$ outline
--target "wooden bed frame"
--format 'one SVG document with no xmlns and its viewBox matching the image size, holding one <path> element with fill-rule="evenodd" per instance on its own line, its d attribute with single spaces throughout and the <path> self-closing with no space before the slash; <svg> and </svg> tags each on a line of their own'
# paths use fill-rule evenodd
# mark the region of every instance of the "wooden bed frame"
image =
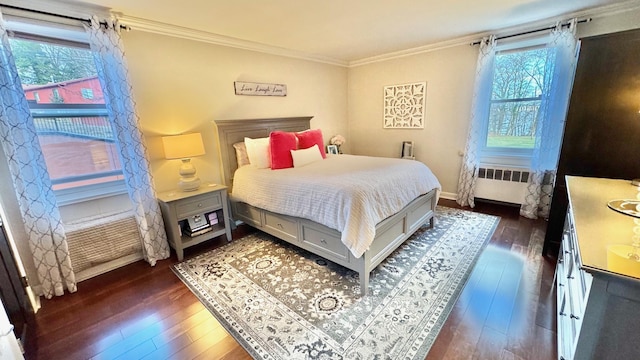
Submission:
<svg viewBox="0 0 640 360">
<path fill-rule="evenodd" d="M 240 202 L 231 201 L 232 220 L 241 220 L 247 224 L 359 273 L 362 296 L 368 294 L 369 273 L 428 220 L 431 228 L 434 224 L 434 214 L 437 198 L 436 189 L 417 198 L 396 214 L 378 223 L 376 227 L 376 236 L 370 248 L 359 258 L 355 258 L 341 240 L 340 232 L 309 220 L 271 212 Z M 238 120 L 219 120 L 215 122 L 221 157 L 223 181 L 232 190 L 233 175 L 237 167 L 236 154 L 232 144 L 244 141 L 244 137 L 257 138 L 268 137 L 271 131 L 277 130 L 286 131 L 301 131 L 309 129 L 311 117 L 256 119 Z"/>
</svg>

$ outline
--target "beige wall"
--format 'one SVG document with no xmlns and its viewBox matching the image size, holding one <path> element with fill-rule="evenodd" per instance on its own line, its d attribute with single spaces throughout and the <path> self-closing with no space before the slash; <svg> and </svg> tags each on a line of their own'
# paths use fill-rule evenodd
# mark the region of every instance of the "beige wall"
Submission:
<svg viewBox="0 0 640 360">
<path fill-rule="evenodd" d="M 156 190 L 161 191 L 173 189 L 178 179 L 179 160 L 164 160 L 160 136 L 184 132 L 201 131 L 205 145 L 206 155 L 193 160 L 201 180 L 211 182 L 221 182 L 219 156 L 212 121 L 216 119 L 229 119 L 304 116 L 313 116 L 311 127 L 323 129 L 326 142 L 334 133 L 347 134 L 347 68 L 247 51 L 137 31 L 122 34 L 141 126 L 148 147 Z M 33 285 L 39 284 L 8 170 L 5 157 L 0 148 L 0 201 L 27 274 Z M 65 220 L 114 211 L 128 206 L 126 195 L 62 207 L 60 212 Z M 234 96 L 233 81 L 280 83 L 287 85 L 288 93 L 286 97 Z"/>
<path fill-rule="evenodd" d="M 351 68 L 349 74 L 349 130 L 352 153 L 388 157 L 400 157 L 402 140 L 414 141 L 414 154 L 417 160 L 426 163 L 439 179 L 445 192 L 453 192 L 456 188 L 460 162 L 458 152 L 464 149 L 474 77 L 477 49 L 468 45 L 461 45 L 452 48 Z M 425 128 L 417 130 L 397 129 L 383 129 L 383 86 L 416 82 L 427 81 L 427 92 L 425 122 Z"/>
<path fill-rule="evenodd" d="M 356 67 L 349 69 L 348 105 L 349 113 L 349 140 L 352 153 L 357 154 L 391 157 L 399 157 L 402 140 L 414 141 L 416 159 L 428 165 L 439 179 L 443 188 L 443 197 L 455 196 L 462 157 L 459 152 L 464 150 L 469 123 L 472 96 L 478 47 L 465 44 L 458 46 Z M 427 93 L 425 123 L 425 130 L 399 130 L 382 128 L 383 109 L 383 86 L 401 84 L 421 81 L 427 81 Z M 578 25 L 578 37 L 590 36 L 640 27 L 640 9 L 604 17 L 595 15 L 592 22 Z"/>
<path fill-rule="evenodd" d="M 155 183 L 158 191 L 170 190 L 175 187 L 178 177 L 179 160 L 164 160 L 160 136 L 168 134 L 197 131 L 201 132 L 205 143 L 206 155 L 192 160 L 197 169 L 199 177 L 204 181 L 221 182 L 218 148 L 214 134 L 212 121 L 216 119 L 234 119 L 303 116 L 313 116 L 311 127 L 322 129 L 326 142 L 335 133 L 347 134 L 347 68 L 247 51 L 137 31 L 132 31 L 123 35 L 132 84 L 142 129 L 148 144 Z M 243 81 L 287 84 L 287 97 L 239 96 L 234 94 L 234 81 Z"/>
<path fill-rule="evenodd" d="M 160 140 L 161 135 L 192 131 L 202 131 L 207 154 L 193 160 L 203 181 L 220 182 L 218 153 L 211 122 L 216 119 L 299 116 L 313 115 L 312 127 L 322 129 L 326 140 L 338 132 L 346 137 L 345 152 L 357 154 L 398 157 L 403 140 L 414 140 L 416 157 L 431 167 L 442 183 L 445 194 L 455 194 L 461 159 L 459 152 L 465 146 L 474 77 L 477 48 L 465 44 L 445 49 L 347 69 L 341 67 L 253 52 L 142 32 L 136 30 L 122 34 L 141 125 L 148 146 L 156 188 L 160 191 L 171 189 L 177 180 L 178 161 L 164 161 Z M 426 126 L 425 130 L 382 130 L 382 90 L 384 86 L 418 81 L 427 81 Z M 33 284 L 38 282 L 4 155 L 0 150 L 0 200 L 27 273 Z M 602 18 L 594 17 L 594 22 L 580 25 L 579 36 L 587 36 L 639 27 L 640 10 Z M 234 96 L 233 81 L 285 83 L 289 89 L 287 98 Z M 60 209 L 64 218 L 71 218 L 84 214 L 114 210 L 122 202 L 116 199 Z"/>
</svg>

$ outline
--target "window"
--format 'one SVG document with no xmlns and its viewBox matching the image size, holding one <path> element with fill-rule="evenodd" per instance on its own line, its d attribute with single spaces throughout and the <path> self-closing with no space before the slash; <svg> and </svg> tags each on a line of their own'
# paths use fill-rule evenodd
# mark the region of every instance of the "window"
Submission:
<svg viewBox="0 0 640 360">
<path fill-rule="evenodd" d="M 90 88 L 83 88 L 81 89 L 82 97 L 85 99 L 89 99 L 89 100 L 93 99 L 93 90 Z"/>
<path fill-rule="evenodd" d="M 91 52 L 86 45 L 63 41 L 57 42 L 48 38 L 42 38 L 32 35 L 21 37 L 19 32 L 10 38 L 10 43 L 25 94 L 29 105 L 52 184 L 58 198 L 71 194 L 66 203 L 82 200 L 72 195 L 77 192 L 83 198 L 100 196 L 101 191 L 114 193 L 114 182 L 119 182 L 124 191 L 122 170 L 114 136 L 108 118 L 102 91 Z"/>
<path fill-rule="evenodd" d="M 541 46 L 501 50 L 496 54 L 493 75 L 492 92 L 483 140 L 483 162 L 500 163 L 511 165 L 527 165 L 535 144 L 535 135 L 538 118 L 538 113 L 540 106 L 549 64 L 553 64 L 555 52 L 551 49 Z M 521 158 L 510 161 L 504 158 Z"/>
<path fill-rule="evenodd" d="M 64 100 L 60 95 L 59 91 L 57 88 L 53 88 L 52 91 L 52 95 L 50 98 L 50 102 L 53 103 L 63 103 L 64 101 Z"/>
</svg>

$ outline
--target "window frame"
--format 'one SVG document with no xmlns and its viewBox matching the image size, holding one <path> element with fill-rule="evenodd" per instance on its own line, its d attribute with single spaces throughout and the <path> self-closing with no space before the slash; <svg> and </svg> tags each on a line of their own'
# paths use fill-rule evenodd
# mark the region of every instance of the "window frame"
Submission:
<svg viewBox="0 0 640 360">
<path fill-rule="evenodd" d="M 487 109 L 487 113 L 483 116 L 479 142 L 481 144 L 479 148 L 480 162 L 484 164 L 521 167 L 526 168 L 530 167 L 533 153 L 533 149 L 521 148 L 499 147 L 488 147 L 487 144 L 491 104 L 508 102 L 541 100 L 541 96 L 537 97 L 510 99 L 492 100 L 491 94 L 488 100 Z M 502 54 L 527 51 L 539 48 L 547 48 L 549 38 L 548 34 L 541 36 L 535 36 L 522 39 L 504 41 L 496 46 L 496 57 Z M 496 69 L 494 61 L 494 66 L 491 72 L 492 83 L 491 90 L 493 94 L 493 81 Z"/>
<path fill-rule="evenodd" d="M 11 31 L 10 37 L 19 39 L 43 42 L 65 46 L 73 46 L 89 50 L 89 46 L 84 32 L 57 28 L 53 25 L 49 26 L 22 22 L 18 20 L 12 21 L 10 17 L 7 21 L 7 29 Z M 128 193 L 124 177 L 124 171 L 120 170 L 117 175 L 121 175 L 122 179 L 95 184 L 83 185 L 62 189 L 53 190 L 57 201 L 60 206 L 84 202 Z M 99 108 L 88 106 L 84 111 L 81 106 L 77 108 L 81 109 L 75 112 L 73 116 L 108 116 L 106 105 Z M 47 104 L 32 104 L 36 106 L 29 109 L 35 126 L 35 118 L 51 117 L 52 113 L 45 110 Z M 92 178 L 103 177 L 103 172 L 98 176 L 87 176 Z M 52 180 L 52 184 L 60 181 Z M 67 178 L 73 180 L 78 180 L 73 178 Z"/>
</svg>

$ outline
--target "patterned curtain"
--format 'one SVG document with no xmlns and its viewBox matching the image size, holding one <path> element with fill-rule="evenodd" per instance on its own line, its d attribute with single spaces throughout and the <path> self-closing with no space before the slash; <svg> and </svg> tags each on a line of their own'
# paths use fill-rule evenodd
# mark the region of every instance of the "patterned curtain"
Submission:
<svg viewBox="0 0 640 360">
<path fill-rule="evenodd" d="M 541 104 L 538 115 L 535 144 L 532 157 L 531 175 L 524 201 L 520 211 L 520 215 L 529 218 L 548 217 L 553 188 L 568 106 L 576 63 L 576 50 L 578 43 L 576 36 L 576 29 L 577 19 L 573 19 L 564 30 L 559 22 L 552 32 L 548 47 L 556 50 L 549 53 L 551 57 L 555 57 L 555 61 L 547 61 L 548 67 L 545 72 L 545 81 Z"/>
<path fill-rule="evenodd" d="M 136 113 L 129 78 L 128 70 L 125 61 L 119 23 L 113 19 L 101 23 L 94 17 L 90 25 L 85 26 L 105 97 L 105 101 L 114 132 L 116 136 L 126 184 L 130 198 L 134 205 L 134 212 L 143 241 L 144 257 L 153 267 L 157 260 L 168 258 L 170 254 L 163 221 L 153 186 L 152 176 L 149 169 L 147 149 L 138 126 L 138 117 Z"/>
<path fill-rule="evenodd" d="M 496 48 L 496 40 L 494 35 L 483 39 L 480 45 L 476 71 L 476 77 L 473 96 L 470 124 L 458 185 L 457 203 L 463 206 L 467 206 L 474 207 L 475 186 L 478 175 L 479 166 L 479 140 L 482 134 L 483 118 L 488 117 L 492 89 L 493 73 Z"/>
<path fill-rule="evenodd" d="M 0 139 L 7 159 L 29 243 L 43 293 L 46 298 L 63 295 L 65 286 L 71 293 L 77 291 L 76 282 L 69 255 L 66 237 L 41 148 L 39 142 L 34 123 L 21 84 L 10 47 L 4 20 L 0 13 Z"/>
</svg>

